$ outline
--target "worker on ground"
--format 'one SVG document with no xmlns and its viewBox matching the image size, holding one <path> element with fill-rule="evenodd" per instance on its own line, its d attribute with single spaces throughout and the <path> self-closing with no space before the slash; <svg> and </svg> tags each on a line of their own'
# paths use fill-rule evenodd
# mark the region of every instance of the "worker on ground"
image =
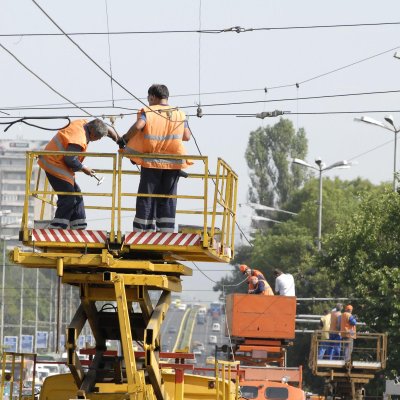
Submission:
<svg viewBox="0 0 400 400">
<path fill-rule="evenodd" d="M 250 294 L 260 294 L 268 296 L 273 296 L 274 294 L 270 286 L 267 282 L 266 280 L 260 279 L 259 278 L 255 276 L 251 276 L 250 278 L 250 282 L 252 286 L 252 289 L 249 289 L 248 292 Z"/>
<path fill-rule="evenodd" d="M 335 307 L 331 312 L 331 318 L 330 327 L 329 340 L 331 341 L 331 345 L 330 360 L 339 360 L 340 356 L 341 344 L 341 338 L 340 334 L 341 326 L 341 319 L 343 306 L 341 303 L 337 303 Z"/>
<path fill-rule="evenodd" d="M 344 347 L 344 359 L 346 363 L 350 361 L 351 357 L 351 354 L 353 350 L 354 339 L 356 338 L 356 326 L 357 322 L 355 317 L 352 314 L 353 308 L 350 304 L 345 307 L 345 311 L 341 317 L 341 326 L 340 330 L 343 343 Z"/>
<path fill-rule="evenodd" d="M 55 192 L 62 192 L 79 193 L 79 195 L 58 195 L 57 206 L 55 215 L 48 228 L 70 229 L 85 229 L 87 225 L 83 198 L 80 194 L 81 191 L 75 179 L 75 172 L 79 171 L 91 176 L 96 173 L 94 170 L 83 164 L 84 156 L 68 155 L 41 155 L 38 162 L 39 166 L 44 169 L 49 182 Z M 97 141 L 107 136 L 117 142 L 118 136 L 114 129 L 99 119 L 89 121 L 81 119 L 73 121 L 65 128 L 60 130 L 46 146 L 44 150 L 51 151 L 57 151 L 86 152 L 89 142 Z"/>
<path fill-rule="evenodd" d="M 133 155 L 155 154 L 182 155 L 186 154 L 183 142 L 190 140 L 191 133 L 187 123 L 185 113 L 178 109 L 168 104 L 169 92 L 165 85 L 153 84 L 148 90 L 148 98 L 149 106 L 140 110 L 137 115 L 137 121 L 119 141 L 118 143 L 125 153 Z M 194 163 L 189 160 L 154 157 L 150 158 L 131 157 L 131 161 L 141 166 L 138 194 L 151 194 L 176 195 L 178 182 L 183 169 Z M 174 232 L 176 207 L 177 202 L 176 198 L 161 198 L 138 196 L 136 202 L 136 213 L 133 223 L 133 231 L 153 231 Z"/>
<path fill-rule="evenodd" d="M 280 269 L 276 269 L 274 270 L 275 282 L 275 293 L 284 296 L 295 296 L 295 286 L 294 279 L 292 275 L 288 273 L 283 273 Z"/>
<path fill-rule="evenodd" d="M 321 340 L 319 344 L 318 357 L 318 359 L 322 359 L 325 357 L 329 358 L 330 357 L 331 349 L 332 349 L 329 341 L 329 334 L 331 323 L 331 314 L 328 308 L 324 311 L 324 315 L 321 317 L 320 322 L 320 326 L 322 331 L 321 336 Z"/>
</svg>

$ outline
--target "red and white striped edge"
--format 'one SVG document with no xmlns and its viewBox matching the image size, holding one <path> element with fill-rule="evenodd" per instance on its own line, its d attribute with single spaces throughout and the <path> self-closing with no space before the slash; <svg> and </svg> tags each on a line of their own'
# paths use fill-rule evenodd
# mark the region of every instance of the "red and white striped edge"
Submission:
<svg viewBox="0 0 400 400">
<path fill-rule="evenodd" d="M 127 232 L 125 236 L 124 244 L 131 245 L 140 245 L 144 244 L 149 245 L 158 245 L 181 246 L 190 246 L 199 245 L 201 241 L 201 237 L 199 234 L 189 233 L 156 232 Z"/>
<path fill-rule="evenodd" d="M 59 229 L 32 229 L 32 235 L 33 241 L 42 242 L 56 242 L 79 243 L 106 243 L 107 239 L 107 232 L 98 230 L 81 230 Z"/>
</svg>

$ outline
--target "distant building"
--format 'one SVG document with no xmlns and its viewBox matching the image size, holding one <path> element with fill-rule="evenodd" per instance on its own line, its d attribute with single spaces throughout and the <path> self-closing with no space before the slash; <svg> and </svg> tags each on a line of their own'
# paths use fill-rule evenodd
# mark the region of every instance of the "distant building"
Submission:
<svg viewBox="0 0 400 400">
<path fill-rule="evenodd" d="M 0 210 L 3 211 L 0 223 L 1 237 L 12 237 L 17 240 L 20 228 L 25 196 L 26 168 L 26 162 L 25 151 L 42 150 L 48 141 L 16 139 L 4 139 L 0 141 Z M 39 211 L 39 201 L 30 201 L 29 208 L 29 213 L 31 216 L 38 215 Z M 34 172 L 35 182 L 38 170 L 36 165 Z"/>
</svg>

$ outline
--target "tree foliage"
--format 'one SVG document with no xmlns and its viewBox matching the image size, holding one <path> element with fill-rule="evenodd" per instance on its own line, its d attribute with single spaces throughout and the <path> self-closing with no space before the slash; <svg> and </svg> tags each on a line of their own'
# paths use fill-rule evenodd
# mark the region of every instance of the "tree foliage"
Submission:
<svg viewBox="0 0 400 400">
<path fill-rule="evenodd" d="M 320 264 L 335 283 L 335 291 L 339 291 L 344 295 L 359 299 L 355 311 L 362 320 L 366 322 L 369 329 L 376 332 L 388 332 L 389 336 L 388 366 L 396 375 L 400 375 L 400 334 L 399 327 L 400 303 L 400 195 L 391 191 L 383 193 L 373 193 L 365 197 L 357 211 L 330 236 L 323 257 L 319 260 Z"/>
<path fill-rule="evenodd" d="M 251 201 L 270 206 L 276 206 L 285 202 L 289 199 L 292 192 L 302 185 L 307 175 L 307 171 L 303 168 L 291 163 L 291 158 L 304 158 L 307 153 L 308 143 L 305 132 L 302 128 L 296 133 L 291 121 L 287 119 L 281 118 L 279 122 L 273 126 L 261 127 L 250 133 L 249 143 L 246 150 L 245 157 L 250 170 L 251 186 L 249 192 L 249 197 Z"/>
</svg>

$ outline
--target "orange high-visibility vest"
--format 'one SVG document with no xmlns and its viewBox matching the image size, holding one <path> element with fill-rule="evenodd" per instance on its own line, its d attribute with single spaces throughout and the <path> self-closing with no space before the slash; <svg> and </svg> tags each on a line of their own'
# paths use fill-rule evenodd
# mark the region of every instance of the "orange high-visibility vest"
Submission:
<svg viewBox="0 0 400 400">
<path fill-rule="evenodd" d="M 154 106 L 149 106 L 145 109 L 138 111 L 138 120 L 143 112 L 146 116 L 146 124 L 144 128 L 129 140 L 123 152 L 133 155 L 149 154 L 187 155 L 182 140 L 185 127 L 185 123 L 186 117 L 185 113 L 176 108 L 165 105 L 158 105 Z M 194 163 L 192 161 L 183 159 L 164 159 L 159 157 L 147 158 L 130 157 L 135 163 L 147 168 L 168 169 L 183 169 Z"/>
<path fill-rule="evenodd" d="M 355 339 L 356 337 L 356 325 L 351 325 L 350 322 L 350 318 L 352 314 L 348 312 L 344 312 L 342 315 L 341 320 L 341 329 L 340 327 L 342 339 L 343 338 L 351 338 Z"/>
<path fill-rule="evenodd" d="M 259 279 L 259 283 L 260 281 L 264 282 L 265 290 L 260 294 L 264 295 L 269 296 L 274 296 L 274 294 L 271 287 L 270 286 L 267 281 L 263 279 Z"/>
<path fill-rule="evenodd" d="M 247 278 L 249 289 L 250 290 L 254 289 L 256 287 L 251 283 L 250 278 L 253 277 L 257 277 L 257 278 L 262 280 L 266 282 L 267 282 L 262 272 L 256 269 L 252 269 L 251 271 L 252 271 L 251 275 Z M 268 283 L 267 284 L 269 287 Z"/>
<path fill-rule="evenodd" d="M 335 310 L 337 311 L 332 311 L 331 314 L 330 330 L 332 331 L 336 331 L 337 332 L 332 332 L 338 334 L 341 329 L 340 328 L 340 324 L 339 319 L 342 314 L 341 311 L 339 311 Z"/>
<path fill-rule="evenodd" d="M 86 152 L 87 148 L 87 142 L 86 133 L 84 126 L 89 122 L 86 120 L 76 120 L 71 122 L 69 126 L 59 131 L 46 146 L 44 150 L 51 151 L 66 151 L 69 144 L 74 144 L 78 145 L 82 148 L 82 152 Z M 64 158 L 65 155 L 40 155 L 38 163 L 45 171 L 58 178 L 68 182 L 73 185 L 74 184 L 75 176 L 74 171 L 65 163 Z M 81 163 L 85 156 L 79 156 L 78 158 Z"/>
</svg>

